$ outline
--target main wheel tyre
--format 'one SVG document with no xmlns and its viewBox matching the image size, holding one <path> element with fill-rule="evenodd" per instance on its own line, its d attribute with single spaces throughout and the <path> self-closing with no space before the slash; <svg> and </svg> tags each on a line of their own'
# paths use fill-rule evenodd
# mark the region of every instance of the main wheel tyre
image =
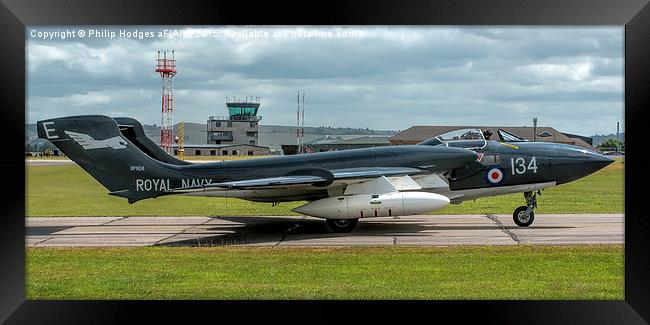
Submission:
<svg viewBox="0 0 650 325">
<path fill-rule="evenodd" d="M 347 233 L 352 231 L 357 225 L 359 219 L 326 219 L 326 223 L 328 228 L 331 232 L 338 233 Z"/>
<path fill-rule="evenodd" d="M 534 219 L 534 213 L 532 210 L 528 216 L 526 216 L 526 214 L 527 206 L 520 206 L 514 211 L 513 215 L 513 219 L 516 224 L 521 227 L 527 227 L 531 225 L 533 223 Z"/>
</svg>

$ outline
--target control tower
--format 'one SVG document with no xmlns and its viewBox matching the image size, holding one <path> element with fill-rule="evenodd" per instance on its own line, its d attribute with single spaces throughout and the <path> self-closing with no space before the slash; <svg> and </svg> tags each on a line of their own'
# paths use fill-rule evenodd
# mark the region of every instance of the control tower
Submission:
<svg viewBox="0 0 650 325">
<path fill-rule="evenodd" d="M 257 114 L 260 106 L 259 97 L 247 97 L 246 99 L 226 98 L 226 106 L 229 116 L 210 116 L 207 122 L 207 144 L 233 144 L 258 145 L 258 124 L 261 119 Z"/>
</svg>

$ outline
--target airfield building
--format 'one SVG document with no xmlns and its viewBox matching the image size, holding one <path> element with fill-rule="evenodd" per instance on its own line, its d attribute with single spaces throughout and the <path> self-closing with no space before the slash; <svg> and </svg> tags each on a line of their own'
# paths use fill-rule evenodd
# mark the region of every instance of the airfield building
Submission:
<svg viewBox="0 0 650 325">
<path fill-rule="evenodd" d="M 363 136 L 344 139 L 336 136 L 328 137 L 309 144 L 314 150 L 319 152 L 341 150 L 377 147 L 390 145 L 387 136 Z"/>
<path fill-rule="evenodd" d="M 259 109 L 260 103 L 256 101 L 243 100 L 226 102 L 226 106 L 228 110 L 229 116 L 210 116 L 207 122 L 207 144 L 239 144 L 258 145 L 258 124 L 261 119 L 257 114 Z"/>
<path fill-rule="evenodd" d="M 210 156 L 214 157 L 223 156 L 262 156 L 271 155 L 269 148 L 255 145 L 235 144 L 186 144 L 184 147 L 185 157 L 202 156 Z M 176 156 L 178 153 L 178 145 L 173 145 L 174 153 Z"/>
<path fill-rule="evenodd" d="M 210 153 L 209 155 L 266 155 L 270 154 L 270 148 L 259 146 L 258 133 L 259 135 L 259 122 L 262 116 L 258 116 L 258 112 L 260 105 L 259 100 L 254 100 L 251 96 L 251 99 L 239 100 L 227 100 L 226 105 L 229 116 L 210 116 L 207 122 L 207 145 L 203 148 L 198 148 L 191 149 L 199 155 L 205 155 L 204 151 Z M 226 152 L 230 154 L 221 154 Z"/>
<path fill-rule="evenodd" d="M 500 129 L 524 139 L 531 141 L 537 141 L 561 143 L 579 146 L 590 150 L 599 151 L 591 145 L 592 142 L 590 138 L 571 134 L 562 133 L 551 127 L 539 127 L 535 128 L 531 127 L 481 126 L 414 126 L 397 134 L 389 139 L 391 145 L 415 144 L 434 137 L 454 130 L 470 128 L 478 128 L 484 131 L 489 130 L 492 134 L 492 140 L 499 140 L 498 135 L 498 130 Z"/>
</svg>

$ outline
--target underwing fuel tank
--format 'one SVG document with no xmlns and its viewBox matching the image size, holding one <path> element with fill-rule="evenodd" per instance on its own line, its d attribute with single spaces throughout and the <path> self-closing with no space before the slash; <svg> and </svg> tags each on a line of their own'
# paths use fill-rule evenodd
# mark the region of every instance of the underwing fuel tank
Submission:
<svg viewBox="0 0 650 325">
<path fill-rule="evenodd" d="M 439 194 L 423 192 L 395 192 L 380 195 L 362 194 L 344 196 L 330 197 L 314 201 L 291 210 L 295 212 L 311 216 L 329 219 L 353 219 L 371 217 L 379 217 L 412 215 L 425 213 L 445 208 L 451 202 L 447 197 Z"/>
</svg>

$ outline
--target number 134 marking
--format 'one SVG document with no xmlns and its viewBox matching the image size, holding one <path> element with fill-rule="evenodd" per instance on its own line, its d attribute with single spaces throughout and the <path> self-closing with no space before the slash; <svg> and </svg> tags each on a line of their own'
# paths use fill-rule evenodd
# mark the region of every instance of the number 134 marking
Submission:
<svg viewBox="0 0 650 325">
<path fill-rule="evenodd" d="M 531 157 L 530 161 L 526 164 L 526 160 L 521 157 L 517 157 L 519 158 L 511 158 L 511 167 L 512 175 L 519 174 L 523 174 L 530 170 L 532 170 L 534 174 L 535 173 L 537 172 L 536 157 Z"/>
</svg>

